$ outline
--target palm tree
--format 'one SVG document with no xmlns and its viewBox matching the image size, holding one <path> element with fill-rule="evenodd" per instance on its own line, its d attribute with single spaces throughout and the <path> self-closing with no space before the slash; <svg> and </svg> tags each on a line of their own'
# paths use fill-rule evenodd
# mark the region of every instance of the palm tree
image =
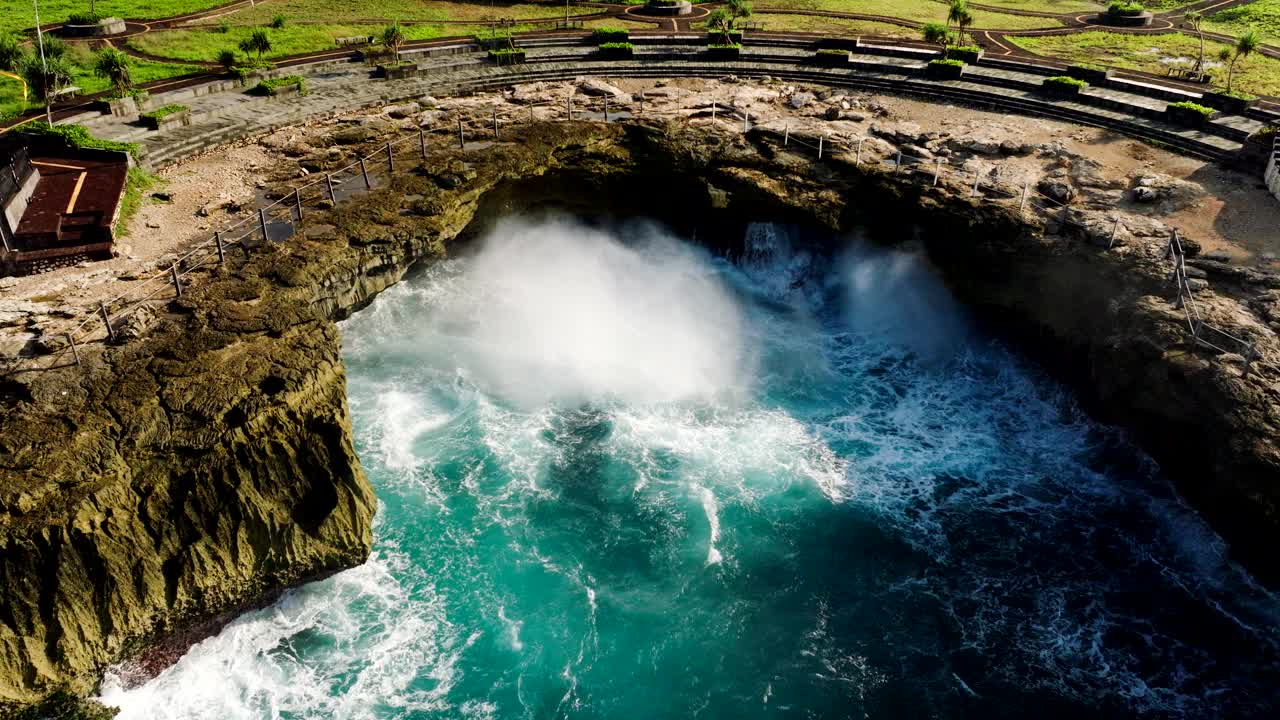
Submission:
<svg viewBox="0 0 1280 720">
<path fill-rule="evenodd" d="M 950 0 L 947 21 L 947 28 L 954 24 L 958 24 L 960 19 L 964 14 L 969 12 L 967 4 L 967 0 Z"/>
<path fill-rule="evenodd" d="M 71 66 L 62 55 L 47 57 L 43 63 L 38 56 L 32 54 L 24 56 L 19 69 L 19 73 L 36 97 L 43 101 L 50 101 L 56 98 L 59 92 L 70 85 L 73 79 Z"/>
<path fill-rule="evenodd" d="M 966 5 L 961 12 L 957 14 L 956 21 L 960 31 L 958 40 L 963 41 L 967 33 L 966 30 L 974 21 L 974 17 Z"/>
<path fill-rule="evenodd" d="M 944 48 L 949 44 L 952 36 L 952 32 L 947 26 L 940 22 L 931 22 L 923 24 L 921 30 L 923 40 L 931 44 L 937 44 Z"/>
<path fill-rule="evenodd" d="M 1261 37 L 1257 30 L 1250 29 L 1238 38 L 1233 50 L 1228 68 L 1227 92 L 1232 93 L 1234 70 L 1239 61 L 1256 51 L 1261 43 Z"/>
<path fill-rule="evenodd" d="M 97 53 L 94 65 L 94 74 L 99 77 L 108 79 L 114 89 L 116 97 L 124 97 L 129 91 L 131 86 L 130 67 L 128 56 L 120 50 L 110 47 L 105 47 Z"/>
<path fill-rule="evenodd" d="M 239 47 L 244 53 L 256 52 L 259 60 L 261 60 L 264 54 L 272 49 L 272 44 L 269 35 L 266 30 L 258 28 L 254 30 L 250 36 L 241 41 Z"/>
<path fill-rule="evenodd" d="M 1192 71 L 1200 75 L 1203 71 L 1205 54 L 1205 38 L 1202 25 L 1204 17 L 1199 11 L 1192 10 L 1187 12 L 1184 16 L 1184 20 L 1197 34 L 1199 38 L 1199 54 L 1196 62 Z"/>
<path fill-rule="evenodd" d="M 405 34 L 401 26 L 397 23 L 393 23 L 385 28 L 382 33 L 381 38 L 382 44 L 392 51 L 394 62 L 398 63 L 400 49 L 405 41 Z"/>
<path fill-rule="evenodd" d="M 239 59 L 234 50 L 228 48 L 219 51 L 214 59 L 223 67 L 226 72 L 230 73 L 237 64 Z"/>
</svg>

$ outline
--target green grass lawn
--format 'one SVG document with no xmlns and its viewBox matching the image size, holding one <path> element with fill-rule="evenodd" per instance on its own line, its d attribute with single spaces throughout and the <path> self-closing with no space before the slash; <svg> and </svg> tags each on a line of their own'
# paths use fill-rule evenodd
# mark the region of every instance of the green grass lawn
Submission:
<svg viewBox="0 0 1280 720">
<path fill-rule="evenodd" d="M 225 33 L 214 29 L 206 28 L 150 33 L 130 39 L 130 45 L 143 52 L 177 60 L 214 61 L 218 52 L 223 49 L 236 49 L 240 41 L 251 34 L 255 28 L 233 26 Z M 294 25 L 268 30 L 273 48 L 263 57 L 274 58 L 335 48 L 335 37 L 380 34 L 381 25 L 324 24 Z M 489 32 L 489 25 L 420 24 L 405 26 L 404 31 L 408 40 L 423 40 L 454 36 L 467 36 Z M 513 28 L 516 33 L 536 29 L 532 26 L 518 25 Z"/>
<path fill-rule="evenodd" d="M 96 0 L 95 11 L 103 17 L 113 16 L 127 18 L 156 19 L 176 16 L 199 11 L 224 4 L 230 0 Z M 0 32 L 21 30 L 34 27 L 35 23 L 33 6 L 30 0 L 3 0 L 0 4 Z M 42 24 L 62 22 L 73 12 L 88 12 L 88 0 L 40 0 L 40 18 Z"/>
<path fill-rule="evenodd" d="M 851 36 L 872 35 L 914 39 L 918 38 L 920 34 L 918 30 L 888 23 L 804 15 L 778 14 L 757 15 L 754 19 L 762 23 L 766 32 L 788 31 L 803 32 L 819 32 Z M 694 28 L 698 30 L 706 30 L 705 23 L 695 23 Z"/>
<path fill-rule="evenodd" d="M 756 9 L 817 10 L 891 16 L 920 22 L 944 21 L 947 13 L 946 5 L 932 0 L 761 0 L 755 3 Z M 978 10 L 973 10 L 974 20 L 974 29 L 1028 29 L 1060 27 L 1062 23 L 1046 18 L 1012 15 Z M 758 13 L 754 19 L 768 23 L 767 15 Z"/>
<path fill-rule="evenodd" d="M 549 3 L 428 0 L 379 0 L 372 2 L 365 0 L 271 0 L 221 18 L 235 25 L 266 25 L 277 15 L 283 15 L 287 21 L 318 21 L 338 25 L 355 23 L 364 20 L 431 21 L 449 20 L 462 21 L 487 21 L 499 19 L 530 19 L 559 18 L 564 16 L 564 4 Z M 570 7 L 572 16 L 603 12 L 600 8 L 582 7 Z"/>
<path fill-rule="evenodd" d="M 1170 67 L 1189 67 L 1197 57 L 1199 44 L 1197 37 L 1181 33 L 1144 36 L 1100 31 L 1091 31 L 1067 36 L 1043 37 L 1008 37 L 1010 41 L 1030 51 L 1077 62 L 1090 62 L 1162 74 Z M 1280 96 L 1280 61 L 1254 54 L 1237 64 L 1235 89 L 1260 95 Z M 1215 77 L 1225 82 L 1225 69 L 1215 59 L 1206 64 Z M 1210 41 L 1206 43 L 1206 58 L 1215 58 L 1221 44 Z"/>
<path fill-rule="evenodd" d="M 1209 16 L 1205 25 L 1205 29 L 1238 36 L 1251 27 L 1256 29 L 1264 35 L 1264 41 L 1271 44 L 1280 44 L 1280 0 L 1257 0 L 1249 4 L 1222 11 Z"/>
<path fill-rule="evenodd" d="M 1003 7 L 1019 10 L 1054 13 L 1085 13 L 1101 9 L 1104 4 L 1091 0 L 982 0 L 979 4 Z"/>
<path fill-rule="evenodd" d="M 5 76 L 0 76 L 0 120 L 20 114 L 26 109 L 27 104 L 23 97 L 22 85 L 18 80 Z"/>
</svg>

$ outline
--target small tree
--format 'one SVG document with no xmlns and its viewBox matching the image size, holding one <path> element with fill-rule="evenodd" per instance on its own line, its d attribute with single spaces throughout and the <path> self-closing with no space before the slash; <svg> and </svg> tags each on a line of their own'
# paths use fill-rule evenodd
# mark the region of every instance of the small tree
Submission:
<svg viewBox="0 0 1280 720">
<path fill-rule="evenodd" d="M 230 73 L 235 66 L 239 63 L 239 59 L 234 49 L 226 48 L 218 52 L 215 59 L 217 63 L 223 67 L 224 71 Z"/>
<path fill-rule="evenodd" d="M 13 35 L 6 33 L 0 33 L 0 70 L 10 71 L 11 72 L 17 70 L 20 65 L 23 55 L 23 51 L 17 40 Z"/>
<path fill-rule="evenodd" d="M 1250 29 L 1238 38 L 1231 54 L 1228 69 L 1227 90 L 1228 94 L 1233 91 L 1234 70 L 1238 62 L 1257 50 L 1261 43 L 1260 34 L 1255 29 Z"/>
<path fill-rule="evenodd" d="M 956 19 L 956 23 L 959 29 L 959 40 L 963 41 L 967 35 L 967 29 L 974 22 L 974 18 L 972 14 L 966 6 L 963 11 L 957 14 Z"/>
<path fill-rule="evenodd" d="M 19 69 L 19 73 L 37 99 L 47 101 L 54 99 L 61 90 L 69 86 L 73 79 L 71 66 L 61 54 L 51 58 L 47 57 L 43 62 L 37 55 L 30 54 L 24 56 Z"/>
<path fill-rule="evenodd" d="M 384 28 L 381 37 L 381 43 L 393 53 L 393 62 L 399 63 L 400 58 L 400 49 L 406 39 L 405 34 L 401 26 L 396 22 Z"/>
<path fill-rule="evenodd" d="M 1203 73 L 1205 57 L 1205 38 L 1203 30 L 1203 15 L 1198 11 L 1193 10 L 1187 12 L 1184 16 L 1184 21 L 1197 33 L 1199 40 L 1199 53 L 1192 71 L 1198 74 Z"/>
<path fill-rule="evenodd" d="M 274 29 L 283 29 L 287 23 L 286 17 L 282 14 L 277 14 L 271 20 L 270 27 Z"/>
<path fill-rule="evenodd" d="M 33 55 L 39 58 L 43 49 L 43 56 L 49 60 L 65 58 L 67 50 L 67 44 L 60 39 L 47 33 L 42 33 L 40 42 Z"/>
<path fill-rule="evenodd" d="M 958 25 L 961 15 L 969 12 L 967 4 L 967 0 L 950 0 L 947 18 L 947 26 Z"/>
<path fill-rule="evenodd" d="M 731 19 L 731 26 L 739 20 L 746 20 L 753 16 L 753 11 L 752 3 L 748 0 L 728 0 L 727 6 Z"/>
<path fill-rule="evenodd" d="M 721 7 L 711 12 L 708 17 L 707 24 L 708 28 L 718 32 L 722 36 L 724 44 L 729 44 L 731 40 L 730 35 L 733 25 L 733 17 L 726 8 Z"/>
<path fill-rule="evenodd" d="M 128 56 L 120 50 L 110 47 L 105 47 L 96 54 L 94 65 L 94 74 L 99 77 L 107 79 L 112 85 L 115 95 L 119 97 L 125 96 L 131 88 L 130 66 Z"/>
<path fill-rule="evenodd" d="M 240 50 L 246 53 L 256 53 L 260 61 L 264 54 L 272 50 L 272 44 L 269 35 L 266 30 L 260 28 L 254 30 L 250 36 L 241 41 L 239 45 Z"/>
<path fill-rule="evenodd" d="M 923 25 L 921 29 L 922 40 L 931 44 L 936 44 L 944 48 L 951 42 L 952 36 L 951 30 L 944 24 L 940 22 L 928 22 Z"/>
</svg>

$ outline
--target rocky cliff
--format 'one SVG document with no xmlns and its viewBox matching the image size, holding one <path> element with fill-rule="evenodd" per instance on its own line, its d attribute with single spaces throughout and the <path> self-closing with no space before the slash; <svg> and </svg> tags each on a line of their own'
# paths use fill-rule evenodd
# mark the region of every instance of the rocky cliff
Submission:
<svg viewBox="0 0 1280 720">
<path fill-rule="evenodd" d="M 711 242 L 734 238 L 743 219 L 787 219 L 842 229 L 861 227 L 889 243 L 914 236 L 900 218 L 910 217 L 957 293 L 1084 389 L 1102 416 L 1127 424 L 1260 573 L 1280 576 L 1265 549 L 1280 533 L 1277 438 L 1280 416 L 1274 364 L 1280 349 L 1255 309 L 1265 278 L 1236 276 L 1205 289 L 1204 304 L 1218 319 L 1257 339 L 1264 356 L 1251 376 L 1241 377 L 1241 359 L 1210 356 L 1192 343 L 1169 299 L 1163 237 L 1126 233 L 1112 248 L 1020 217 L 1010 205 L 974 204 L 966 188 L 934 187 L 837 157 L 822 165 L 782 152 L 778 139 L 761 130 L 745 136 L 660 123 L 645 126 L 564 123 L 529 126 L 481 153 L 443 152 L 395 177 L 391 187 L 309 216 L 303 233 L 286 242 L 233 255 L 225 267 L 197 272 L 191 285 L 124 344 L 84 351 L 84 366 L 9 378 L 0 422 L 0 707 L 26 708 L 58 691 L 87 694 L 104 667 L 160 643 L 175 650 L 239 610 L 268 601 L 278 590 L 361 562 L 368 553 L 375 500 L 353 451 L 336 319 L 363 306 L 421 259 L 440 256 L 452 240 L 472 234 L 496 211 L 558 205 L 578 212 L 656 215 Z"/>
</svg>

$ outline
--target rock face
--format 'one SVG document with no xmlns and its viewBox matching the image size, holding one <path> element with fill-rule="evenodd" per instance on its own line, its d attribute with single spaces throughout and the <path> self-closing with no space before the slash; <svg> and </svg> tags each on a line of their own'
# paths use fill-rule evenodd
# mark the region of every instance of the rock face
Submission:
<svg viewBox="0 0 1280 720">
<path fill-rule="evenodd" d="M 1211 287 L 1198 296 L 1204 313 L 1233 332 L 1256 339 L 1262 356 L 1251 376 L 1241 377 L 1242 358 L 1211 355 L 1192 341 L 1170 299 L 1162 235 L 1129 231 L 1115 244 L 1096 241 L 1111 228 L 1082 216 L 1089 238 L 1047 235 L 1043 223 L 1016 215 L 1016 205 L 977 204 L 966 187 L 930 186 L 836 154 L 820 165 L 782 153 L 781 138 L 761 128 L 744 135 L 656 122 L 650 126 L 572 123 L 521 126 L 518 138 L 486 148 L 484 163 L 448 152 L 396 177 L 392 187 L 308 216 L 306 232 L 216 270 L 198 272 L 188 291 L 135 330 L 137 337 L 113 348 L 84 348 L 85 365 L 0 382 L 0 717 L 22 706 L 90 691 L 104 667 L 161 645 L 174 651 L 237 611 L 268 601 L 281 589 L 359 563 L 369 552 L 374 498 L 352 448 L 338 333 L 332 321 L 360 308 L 420 260 L 444 255 L 449 242 L 472 235 L 502 209 L 559 207 L 570 211 L 651 214 L 738 252 L 743 222 L 766 219 L 816 224 L 839 230 L 861 227 L 887 243 L 912 238 L 904 216 L 920 227 L 927 249 L 958 295 L 1078 386 L 1100 415 L 1129 427 L 1258 574 L 1280 579 L 1280 567 L 1269 549 L 1280 534 L 1280 404 L 1275 391 L 1280 344 L 1266 323 L 1275 312 L 1273 277 L 1201 263 Z M 664 204 L 651 203 L 651 178 L 663 177 Z"/>
</svg>

